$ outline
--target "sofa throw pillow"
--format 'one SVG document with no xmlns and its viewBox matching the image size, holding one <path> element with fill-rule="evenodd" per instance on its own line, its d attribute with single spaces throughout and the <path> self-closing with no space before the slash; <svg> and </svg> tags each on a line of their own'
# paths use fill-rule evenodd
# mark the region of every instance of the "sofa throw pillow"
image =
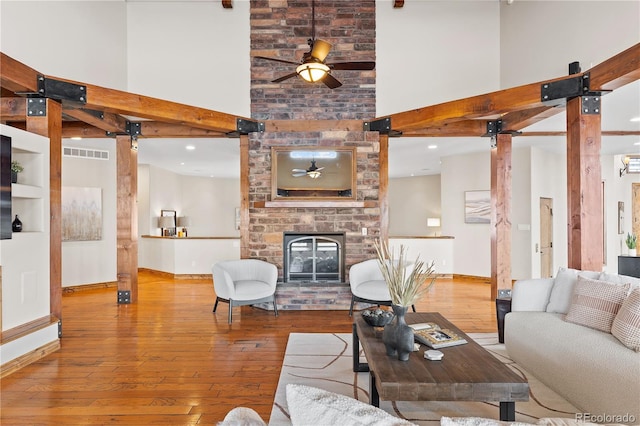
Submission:
<svg viewBox="0 0 640 426">
<path fill-rule="evenodd" d="M 602 272 L 597 279 L 601 281 L 604 281 L 615 284 L 624 284 L 631 283 L 631 289 L 633 289 L 640 286 L 640 279 L 635 277 L 625 276 L 626 275 L 615 274 L 604 272 Z"/>
<path fill-rule="evenodd" d="M 627 296 L 631 284 L 618 285 L 579 276 L 575 286 L 570 307 L 565 319 L 570 322 L 585 326 L 609 333 L 614 319 Z"/>
<path fill-rule="evenodd" d="M 552 288 L 546 312 L 566 314 L 569 310 L 574 289 L 578 276 L 582 276 L 593 279 L 598 279 L 600 272 L 590 271 L 582 271 L 570 268 L 563 267 L 559 267 L 558 271 L 554 280 L 554 284 Z"/>
<path fill-rule="evenodd" d="M 629 348 L 640 353 L 640 288 L 635 288 L 625 300 L 619 310 L 613 322 L 611 330 L 612 335 L 616 337 L 622 343 Z"/>
<path fill-rule="evenodd" d="M 368 404 L 349 397 L 309 386 L 294 384 L 287 384 L 286 389 L 286 398 L 292 425 L 307 425 L 311 424 L 326 425 L 361 426 L 371 425 L 380 426 L 411 425 L 414 424 L 391 415 L 385 411 Z"/>
</svg>

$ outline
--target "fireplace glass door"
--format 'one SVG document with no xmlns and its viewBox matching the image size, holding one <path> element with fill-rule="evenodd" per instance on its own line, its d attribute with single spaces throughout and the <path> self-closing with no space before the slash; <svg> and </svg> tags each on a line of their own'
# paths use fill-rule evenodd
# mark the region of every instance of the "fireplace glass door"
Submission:
<svg viewBox="0 0 640 426">
<path fill-rule="evenodd" d="M 340 243 L 336 240 L 326 237 L 304 236 L 289 242 L 287 249 L 287 263 L 288 267 L 287 272 L 286 281 L 307 281 L 311 282 L 334 281 L 341 281 L 341 262 Z"/>
</svg>

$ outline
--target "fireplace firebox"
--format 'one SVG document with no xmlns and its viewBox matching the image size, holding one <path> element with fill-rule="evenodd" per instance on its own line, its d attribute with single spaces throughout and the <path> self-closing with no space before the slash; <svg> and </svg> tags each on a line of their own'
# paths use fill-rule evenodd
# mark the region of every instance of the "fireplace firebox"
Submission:
<svg viewBox="0 0 640 426">
<path fill-rule="evenodd" d="M 283 251 L 284 255 L 283 282 L 344 282 L 344 257 L 345 236 L 344 232 L 326 233 L 315 233 L 285 232 L 283 239 Z"/>
</svg>

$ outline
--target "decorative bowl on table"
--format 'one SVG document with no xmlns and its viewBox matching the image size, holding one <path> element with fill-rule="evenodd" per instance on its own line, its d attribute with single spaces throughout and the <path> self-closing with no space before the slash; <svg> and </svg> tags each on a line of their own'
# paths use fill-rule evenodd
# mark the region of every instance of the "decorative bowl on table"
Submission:
<svg viewBox="0 0 640 426">
<path fill-rule="evenodd" d="M 370 309 L 364 310 L 361 314 L 366 323 L 372 326 L 377 327 L 383 327 L 388 324 L 393 320 L 395 316 L 393 312 L 388 310 L 378 309 Z"/>
</svg>

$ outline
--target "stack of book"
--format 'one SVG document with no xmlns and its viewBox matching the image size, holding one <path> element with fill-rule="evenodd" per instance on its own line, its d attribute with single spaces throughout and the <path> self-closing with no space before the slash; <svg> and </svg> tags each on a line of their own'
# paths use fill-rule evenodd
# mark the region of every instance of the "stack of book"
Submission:
<svg viewBox="0 0 640 426">
<path fill-rule="evenodd" d="M 466 340 L 450 330 L 446 329 L 441 329 L 436 323 L 421 323 L 411 325 L 414 331 L 414 336 L 417 341 L 434 349 L 438 349 L 457 345 L 466 344 Z"/>
</svg>

